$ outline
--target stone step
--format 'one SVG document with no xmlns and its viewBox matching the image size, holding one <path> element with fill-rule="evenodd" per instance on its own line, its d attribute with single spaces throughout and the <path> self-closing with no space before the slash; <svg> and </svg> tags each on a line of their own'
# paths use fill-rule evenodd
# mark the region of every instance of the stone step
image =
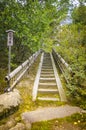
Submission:
<svg viewBox="0 0 86 130">
<path fill-rule="evenodd" d="M 51 63 L 52 65 L 51 58 L 50 60 L 46 59 L 47 60 L 43 60 L 43 63 L 47 64 L 46 63 L 50 64 Z"/>
<path fill-rule="evenodd" d="M 46 69 L 42 69 L 42 71 L 53 71 L 53 69 L 48 69 L 44 68 Z"/>
<path fill-rule="evenodd" d="M 54 78 L 40 78 L 40 80 L 47 81 L 48 81 L 51 80 L 49 81 L 56 80 L 55 78 Z"/>
<path fill-rule="evenodd" d="M 43 64 L 52 64 L 52 62 L 50 61 L 44 61 Z"/>
<path fill-rule="evenodd" d="M 53 70 L 49 71 L 41 71 L 42 74 L 54 74 Z"/>
<path fill-rule="evenodd" d="M 53 65 L 51 64 L 47 64 L 43 63 L 42 66 L 49 66 L 49 67 Z"/>
<path fill-rule="evenodd" d="M 51 58 L 49 57 L 44 57 L 44 60 L 48 60 L 46 59 L 51 60 Z"/>
<path fill-rule="evenodd" d="M 46 55 L 44 53 L 44 58 L 50 58 L 50 54 Z"/>
<path fill-rule="evenodd" d="M 52 69 L 43 69 L 40 71 L 46 71 L 49 72 L 54 70 Z"/>
<path fill-rule="evenodd" d="M 41 73 L 40 78 L 54 78 L 55 77 L 54 74 L 42 74 Z"/>
<path fill-rule="evenodd" d="M 44 89 L 40 88 L 42 89 L 38 89 L 38 92 L 43 93 L 58 93 L 58 90 L 56 89 Z"/>
<path fill-rule="evenodd" d="M 53 69 L 53 67 L 51 66 L 42 66 L 42 69 Z"/>
<path fill-rule="evenodd" d="M 46 55 L 44 53 L 44 58 L 50 58 L 50 54 Z"/>
<path fill-rule="evenodd" d="M 46 63 L 43 63 L 42 66 L 52 66 L 52 64 L 48 63 L 44 64 Z"/>
<path fill-rule="evenodd" d="M 52 63 L 51 60 L 52 59 L 47 59 L 45 60 L 44 58 L 43 63 Z"/>
<path fill-rule="evenodd" d="M 44 55 L 44 60 L 49 59 L 51 59 L 49 55 L 49 57 L 45 57 Z"/>
<path fill-rule="evenodd" d="M 54 74 L 53 70 L 52 72 L 48 71 L 47 71 L 41 71 L 41 74 Z"/>
<path fill-rule="evenodd" d="M 42 69 L 52 69 L 53 71 L 53 67 L 51 66 L 44 66 L 43 64 Z"/>
<path fill-rule="evenodd" d="M 52 86 L 52 87 L 57 85 L 55 84 L 57 83 L 39 83 L 39 86 Z"/>
<path fill-rule="evenodd" d="M 51 63 L 51 58 L 45 58 L 44 57 L 43 62 L 47 61 L 50 61 Z"/>
<path fill-rule="evenodd" d="M 52 63 L 51 60 L 52 59 L 47 59 L 42 61 L 44 62 L 42 63 Z"/>
<path fill-rule="evenodd" d="M 46 97 L 47 98 L 43 97 L 38 97 L 38 100 L 47 101 L 59 101 L 59 98 Z"/>
<path fill-rule="evenodd" d="M 40 77 L 46 77 L 44 78 L 49 77 L 55 77 L 54 74 L 41 74 Z"/>
<path fill-rule="evenodd" d="M 43 62 L 46 61 L 50 61 L 51 63 L 51 59 L 49 58 L 44 58 Z"/>
</svg>

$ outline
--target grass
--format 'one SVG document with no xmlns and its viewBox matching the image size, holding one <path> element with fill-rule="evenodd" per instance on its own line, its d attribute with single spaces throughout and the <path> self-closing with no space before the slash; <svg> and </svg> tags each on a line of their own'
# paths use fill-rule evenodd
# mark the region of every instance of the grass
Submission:
<svg viewBox="0 0 86 130">
<path fill-rule="evenodd" d="M 0 68 L 0 94 L 2 94 L 3 93 L 5 88 L 7 84 L 5 80 L 5 77 L 7 73 L 7 70 L 5 69 Z"/>
<path fill-rule="evenodd" d="M 72 116 L 60 119 L 51 120 L 49 121 L 45 121 L 34 123 L 32 125 L 32 129 L 30 130 L 74 130 L 72 129 L 77 130 L 85 130 L 86 126 L 86 114 L 76 114 L 72 115 Z"/>
</svg>

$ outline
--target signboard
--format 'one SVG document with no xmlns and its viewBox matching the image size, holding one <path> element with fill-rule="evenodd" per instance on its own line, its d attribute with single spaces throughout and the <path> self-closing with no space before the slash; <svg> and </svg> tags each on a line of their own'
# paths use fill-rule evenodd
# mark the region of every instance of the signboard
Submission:
<svg viewBox="0 0 86 130">
<path fill-rule="evenodd" d="M 9 46 L 13 46 L 13 32 L 8 32 L 8 36 L 7 45 Z"/>
</svg>

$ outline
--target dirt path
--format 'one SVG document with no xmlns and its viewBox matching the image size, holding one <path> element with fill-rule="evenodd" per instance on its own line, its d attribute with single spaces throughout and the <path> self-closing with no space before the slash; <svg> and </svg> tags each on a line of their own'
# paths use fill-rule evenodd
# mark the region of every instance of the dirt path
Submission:
<svg viewBox="0 0 86 130">
<path fill-rule="evenodd" d="M 75 113 L 81 113 L 83 110 L 78 107 L 66 105 L 62 106 L 56 107 L 48 107 L 40 109 L 34 110 L 36 111 L 26 112 L 22 114 L 22 118 L 23 120 L 27 120 L 31 123 L 36 122 L 48 120 L 59 118 L 65 118 L 63 117 L 69 116 Z"/>
</svg>

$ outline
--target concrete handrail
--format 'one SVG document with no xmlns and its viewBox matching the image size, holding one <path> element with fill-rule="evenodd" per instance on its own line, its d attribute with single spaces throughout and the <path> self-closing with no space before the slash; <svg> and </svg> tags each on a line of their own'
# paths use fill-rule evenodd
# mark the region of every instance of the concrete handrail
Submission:
<svg viewBox="0 0 86 130">
<path fill-rule="evenodd" d="M 10 83 L 10 90 L 13 89 L 20 80 L 30 67 L 36 59 L 40 53 L 42 51 L 37 51 L 37 52 L 33 54 L 33 55 L 28 58 L 30 59 L 28 59 L 14 70 L 9 74 L 10 75 L 5 76 L 5 81 L 6 79 L 7 83 Z M 15 78 L 14 82 L 13 79 L 13 78 Z"/>
<path fill-rule="evenodd" d="M 72 70 L 68 63 L 60 56 L 57 52 L 53 49 L 52 53 L 54 58 L 58 65 L 65 78 L 66 82 L 69 83 L 69 82 L 65 74 L 66 70 L 70 75 L 72 72 Z"/>
</svg>

